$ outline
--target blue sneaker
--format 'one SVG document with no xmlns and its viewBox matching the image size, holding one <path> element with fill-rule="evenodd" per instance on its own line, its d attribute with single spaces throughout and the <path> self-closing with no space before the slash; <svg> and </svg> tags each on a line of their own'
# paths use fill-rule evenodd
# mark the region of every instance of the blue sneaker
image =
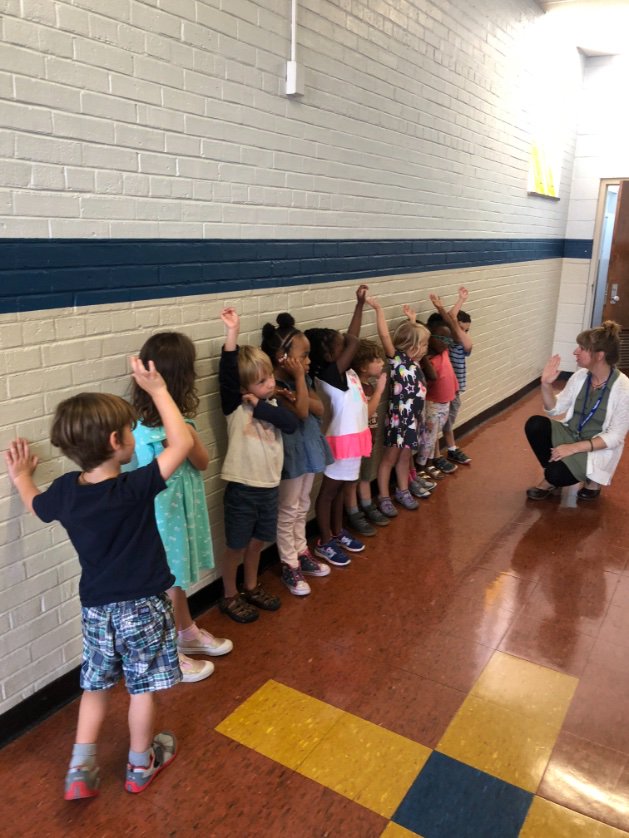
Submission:
<svg viewBox="0 0 629 838">
<path fill-rule="evenodd" d="M 323 543 L 319 540 L 316 544 L 314 550 L 315 554 L 319 557 L 326 560 L 330 564 L 340 567 L 346 566 L 350 564 L 351 560 L 340 547 L 339 543 L 333 537 L 328 543 Z"/>
<path fill-rule="evenodd" d="M 365 548 L 364 543 L 352 537 L 346 529 L 342 529 L 335 538 L 335 539 L 342 548 L 350 552 L 355 553 L 362 552 Z"/>
</svg>

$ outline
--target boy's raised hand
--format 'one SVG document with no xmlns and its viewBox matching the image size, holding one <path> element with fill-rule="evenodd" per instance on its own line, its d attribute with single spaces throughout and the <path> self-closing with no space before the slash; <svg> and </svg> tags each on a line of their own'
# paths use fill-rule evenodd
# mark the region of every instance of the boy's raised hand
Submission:
<svg viewBox="0 0 629 838">
<path fill-rule="evenodd" d="M 444 311 L 445 307 L 443 301 L 440 296 L 434 293 L 429 294 L 429 298 L 436 310 L 440 313 Z"/>
<path fill-rule="evenodd" d="M 4 456 L 8 472 L 11 482 L 15 484 L 16 479 L 23 475 L 32 476 L 40 459 L 36 456 L 31 454 L 29 444 L 27 440 L 22 438 L 18 438 L 12 441 L 8 449 L 4 452 Z"/>
<path fill-rule="evenodd" d="M 162 390 L 167 390 L 166 384 L 162 376 L 156 369 L 153 360 L 148 360 L 148 370 L 138 356 L 132 356 L 130 360 L 132 371 L 132 376 L 139 387 L 153 397 Z"/>
<path fill-rule="evenodd" d="M 461 303 L 462 304 L 464 304 L 467 300 L 469 296 L 469 292 L 468 289 L 463 286 L 461 286 L 458 290 L 458 296 Z"/>
<path fill-rule="evenodd" d="M 364 304 L 366 300 L 368 291 L 369 290 L 367 284 L 361 284 L 357 289 L 356 293 L 357 303 Z"/>
<path fill-rule="evenodd" d="M 232 307 L 227 307 L 222 310 L 220 317 L 228 330 L 239 330 L 240 319 L 236 309 Z"/>
</svg>

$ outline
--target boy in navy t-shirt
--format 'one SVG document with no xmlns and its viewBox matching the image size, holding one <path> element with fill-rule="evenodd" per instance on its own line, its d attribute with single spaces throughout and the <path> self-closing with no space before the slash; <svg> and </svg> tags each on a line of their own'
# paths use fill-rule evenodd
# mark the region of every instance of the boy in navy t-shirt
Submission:
<svg viewBox="0 0 629 838">
<path fill-rule="evenodd" d="M 165 592 L 174 584 L 154 517 L 154 497 L 166 487 L 165 480 L 177 469 L 192 448 L 193 439 L 163 380 L 151 361 L 147 370 L 138 358 L 131 358 L 132 374 L 137 384 L 152 396 L 166 430 L 168 446 L 149 466 L 121 475 L 121 466 L 130 461 L 134 448 L 134 412 L 130 405 L 118 396 L 98 393 L 83 393 L 59 403 L 52 426 L 51 442 L 82 468 L 57 478 L 44 493 L 37 488 L 32 478 L 39 459 L 31 454 L 27 440 L 15 439 L 5 454 L 9 475 L 26 507 L 44 522 L 59 521 L 66 530 L 79 558 L 82 572 L 79 587 L 81 601 L 84 651 L 81 672 L 82 695 L 75 744 L 65 784 L 66 800 L 94 797 L 98 794 L 99 772 L 96 760 L 97 742 L 106 711 L 108 691 L 123 675 L 130 697 L 129 719 L 130 745 L 125 787 L 131 793 L 141 792 L 174 758 L 178 749 L 174 734 L 163 732 L 153 737 L 154 691 L 170 687 L 181 680 L 171 603 Z"/>
</svg>

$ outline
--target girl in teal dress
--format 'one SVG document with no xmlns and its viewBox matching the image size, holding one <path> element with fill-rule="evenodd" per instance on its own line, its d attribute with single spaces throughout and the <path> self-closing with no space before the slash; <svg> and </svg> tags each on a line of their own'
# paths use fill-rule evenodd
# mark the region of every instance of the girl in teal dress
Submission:
<svg viewBox="0 0 629 838">
<path fill-rule="evenodd" d="M 188 458 L 167 481 L 167 488 L 156 497 L 155 508 L 157 524 L 171 570 L 175 577 L 175 585 L 168 592 L 173 603 L 178 635 L 179 658 L 184 682 L 199 681 L 209 676 L 214 668 L 210 661 L 193 660 L 183 653 L 215 656 L 227 654 L 233 647 L 231 640 L 216 637 L 196 625 L 191 616 L 185 591 L 201 577 L 204 572 L 214 567 L 213 549 L 203 481 L 201 473 L 208 466 L 208 453 L 197 432 L 193 421 L 199 402 L 196 390 L 195 346 L 187 336 L 176 332 L 161 332 L 148 339 L 140 351 L 140 358 L 147 366 L 150 359 L 166 381 L 170 393 L 189 425 L 194 445 Z M 135 449 L 132 467 L 145 466 L 163 451 L 166 434 L 153 404 L 141 388 L 134 384 L 132 400 L 139 419 L 134 429 Z"/>
</svg>

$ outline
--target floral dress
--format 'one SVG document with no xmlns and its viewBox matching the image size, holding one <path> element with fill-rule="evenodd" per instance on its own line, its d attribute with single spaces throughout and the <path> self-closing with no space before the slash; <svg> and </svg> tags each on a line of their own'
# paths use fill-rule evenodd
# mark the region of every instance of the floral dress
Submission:
<svg viewBox="0 0 629 838">
<path fill-rule="evenodd" d="M 384 446 L 393 447 L 417 449 L 420 441 L 421 419 L 426 393 L 425 379 L 419 364 L 414 361 L 404 352 L 396 351 L 395 356 L 387 358 L 390 368 L 390 387 L 388 413 L 385 422 Z"/>
<path fill-rule="evenodd" d="M 185 590 L 200 579 L 204 572 L 214 567 L 214 555 L 202 474 L 186 459 L 166 482 L 168 487 L 155 497 L 155 509 L 157 525 L 165 549 L 169 567 L 176 578 L 175 585 Z M 136 467 L 147 465 L 163 451 L 166 434 L 162 426 L 148 427 L 138 422 L 133 432 L 137 444 L 131 466 Z M 191 420 L 185 420 L 194 427 Z"/>
</svg>

